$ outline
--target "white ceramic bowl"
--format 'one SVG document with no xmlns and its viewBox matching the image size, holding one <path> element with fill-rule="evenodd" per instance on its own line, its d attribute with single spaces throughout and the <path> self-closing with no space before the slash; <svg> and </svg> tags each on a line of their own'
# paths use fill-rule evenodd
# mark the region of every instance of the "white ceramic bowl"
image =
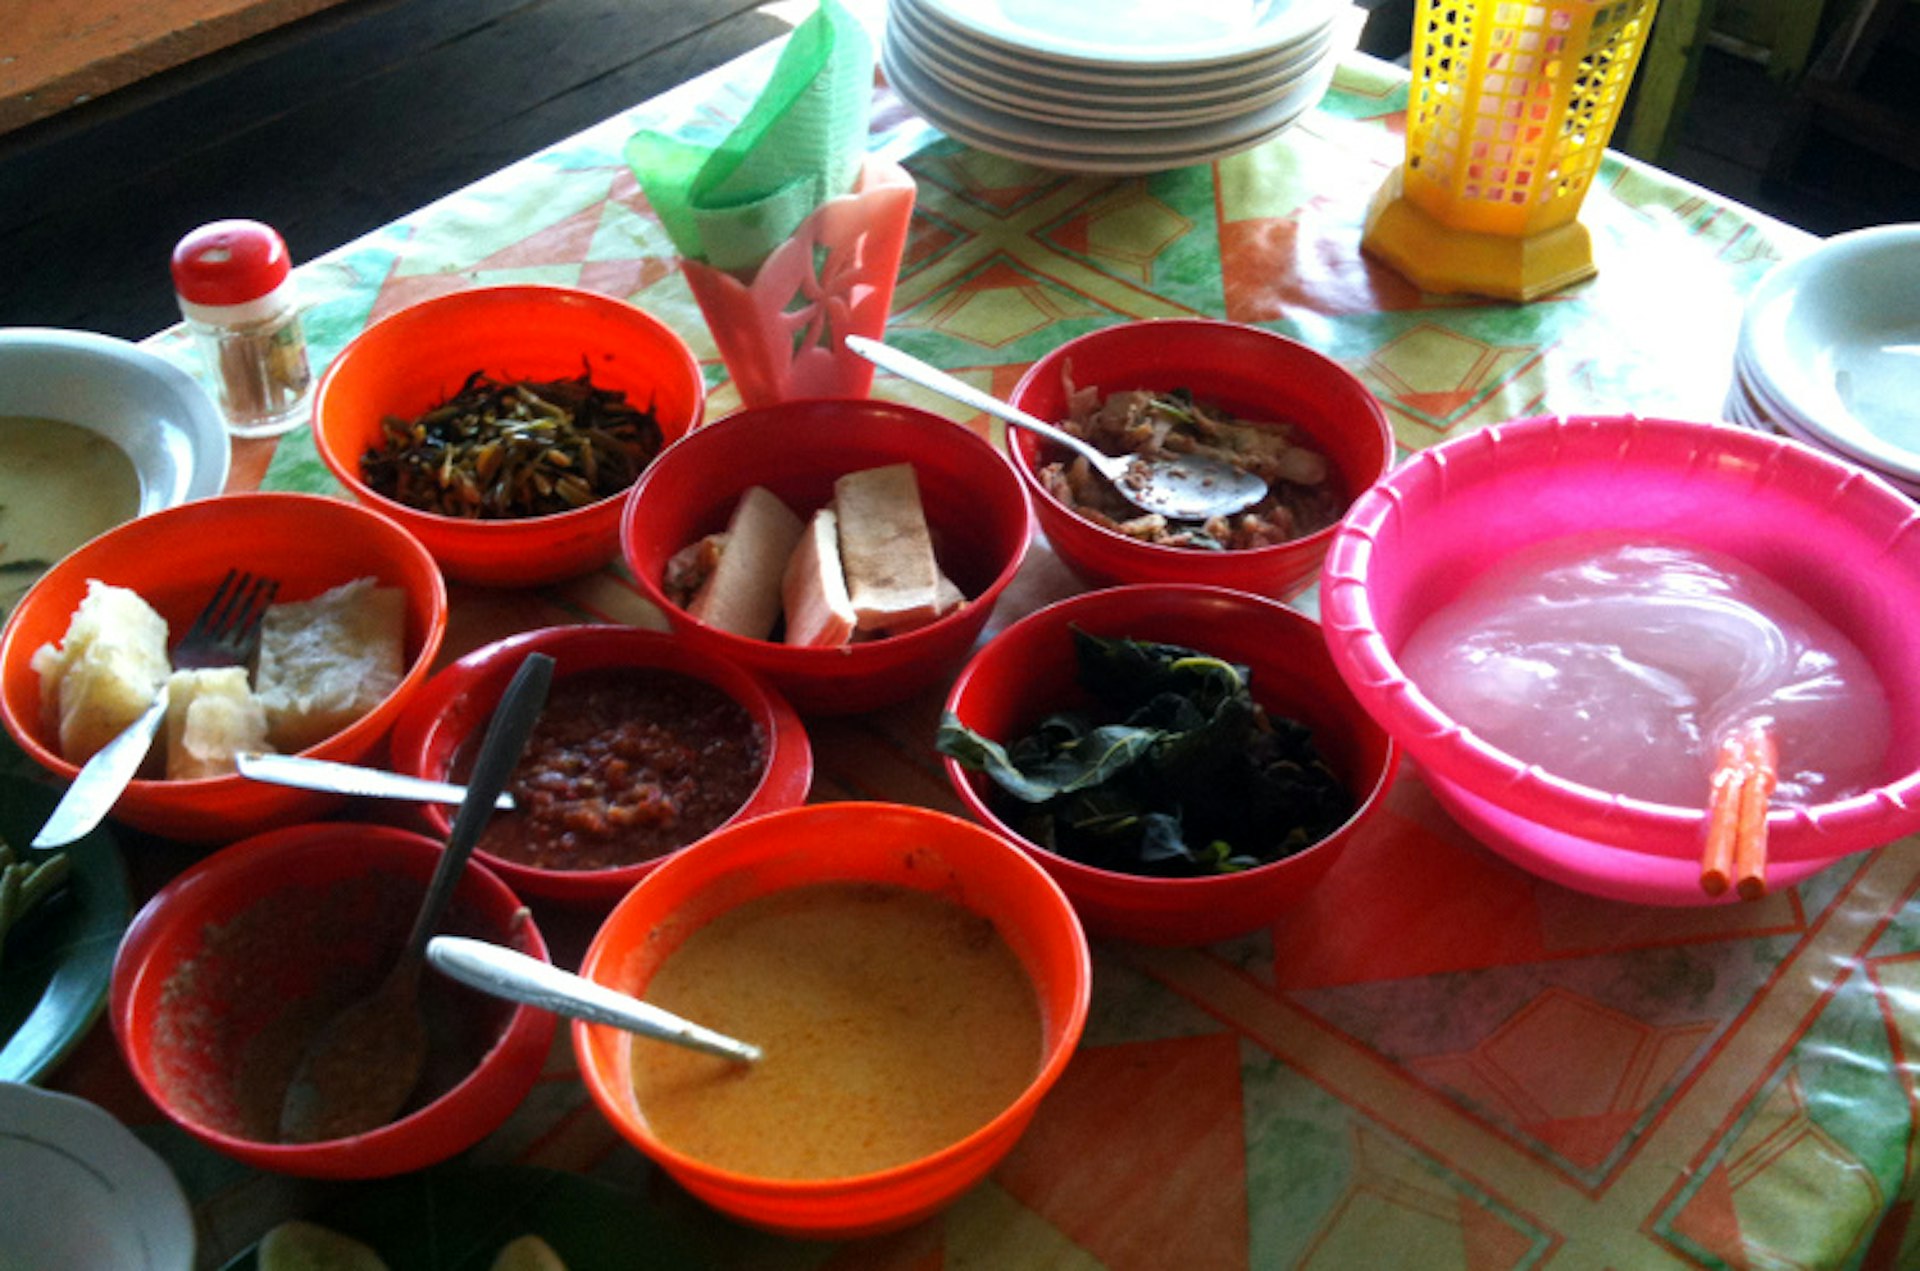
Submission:
<svg viewBox="0 0 1920 1271">
<path fill-rule="evenodd" d="M 1833 237 L 1806 255 L 1774 267 L 1750 295 L 1744 313 L 1735 366 L 1750 381 L 1749 388 L 1782 422 L 1791 421 L 1799 432 L 1857 462 L 1908 481 L 1920 481 L 1920 223 L 1878 226 Z"/>
<path fill-rule="evenodd" d="M 223 417 L 214 401 L 191 375 L 158 355 L 126 341 L 96 333 L 46 328 L 0 328 L 0 416 L 26 416 L 64 421 L 96 431 L 115 443 L 130 456 L 140 482 L 140 515 L 220 492 L 226 483 L 231 447 Z"/>
<path fill-rule="evenodd" d="M 108 1112 L 85 1100 L 24 1085 L 0 1083 L 0 1178 L 18 1190 L 0 1227 L 0 1266 L 37 1268 L 41 1271 L 81 1271 L 109 1267 L 138 1271 L 186 1271 L 194 1265 L 196 1242 L 193 1219 L 181 1187 L 163 1161 Z"/>
</svg>

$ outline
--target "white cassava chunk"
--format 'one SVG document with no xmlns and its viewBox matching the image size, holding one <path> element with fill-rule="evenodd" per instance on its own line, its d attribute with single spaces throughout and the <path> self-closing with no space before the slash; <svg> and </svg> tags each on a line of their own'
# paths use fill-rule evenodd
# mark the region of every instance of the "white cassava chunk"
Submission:
<svg viewBox="0 0 1920 1271">
<path fill-rule="evenodd" d="M 307 600 L 274 605 L 267 612 L 263 626 L 255 688 L 267 714 L 270 741 L 277 750 L 290 753 L 306 749 L 358 720 L 397 687 L 404 673 L 405 597 L 400 589 L 377 586 L 377 580 L 365 576 Z"/>
<path fill-rule="evenodd" d="M 60 643 L 44 645 L 32 655 L 31 665 L 41 678 L 42 717 L 47 728 L 57 733 L 60 753 L 70 762 L 82 763 L 145 712 L 169 674 L 166 621 L 135 592 L 89 579 L 87 593 L 75 611 Z"/>
<path fill-rule="evenodd" d="M 232 667 L 174 671 L 168 682 L 169 696 L 166 723 L 167 747 L 166 772 L 167 779 L 191 779 L 225 775 L 236 771 L 234 757 L 237 753 L 270 751 L 266 710 L 252 690 L 245 667 Z"/>
</svg>

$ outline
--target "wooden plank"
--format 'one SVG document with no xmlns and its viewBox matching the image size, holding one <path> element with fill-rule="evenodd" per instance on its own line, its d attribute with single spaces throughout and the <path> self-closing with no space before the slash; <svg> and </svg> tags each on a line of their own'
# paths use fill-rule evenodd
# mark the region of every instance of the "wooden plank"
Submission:
<svg viewBox="0 0 1920 1271">
<path fill-rule="evenodd" d="M 0 232 L 0 325 L 57 324 L 140 338 L 177 320 L 165 261 L 179 235 L 203 221 L 234 215 L 254 216 L 280 228 L 297 260 L 318 255 L 773 38 L 788 28 L 743 0 L 690 6 L 667 1 L 547 0 L 484 11 L 480 19 L 423 46 L 366 49 L 357 63 L 334 57 L 339 91 L 289 103 L 257 96 L 250 106 L 255 125 L 226 131 L 187 127 L 166 103 L 116 122 L 104 152 L 84 134 L 67 145 L 45 145 L 0 167 L 0 187 L 25 190 L 79 183 L 87 152 L 125 155 L 129 174 L 89 185 L 84 198 L 23 199 L 33 211 Z M 272 88 L 274 58 L 237 74 L 252 92 Z M 299 60 L 348 47 L 324 41 L 285 54 Z M 241 90 L 214 80 L 188 96 L 225 98 Z M 443 7 L 457 0 L 419 0 L 401 8 Z M 30 172 L 32 183 L 14 184 L 14 172 Z"/>
<path fill-rule="evenodd" d="M 5 21 L 7 56 L 0 58 L 0 133 L 17 128 L 344 2 L 340 0 L 144 0 L 137 4 L 113 3 L 109 0 L 10 0 Z"/>
</svg>

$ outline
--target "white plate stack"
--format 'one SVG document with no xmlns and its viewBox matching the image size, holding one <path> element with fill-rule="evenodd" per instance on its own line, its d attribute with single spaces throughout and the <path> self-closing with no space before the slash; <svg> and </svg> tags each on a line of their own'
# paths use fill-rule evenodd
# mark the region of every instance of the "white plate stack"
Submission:
<svg viewBox="0 0 1920 1271">
<path fill-rule="evenodd" d="M 1153 172 L 1204 162 L 1252 147 L 1280 133 L 1321 99 L 1340 57 L 1355 42 L 1364 13 L 1342 0 L 1120 0 L 1094 5 L 1081 0 L 890 0 L 880 59 L 890 82 L 905 101 L 946 134 L 976 148 L 1057 170 L 1117 174 Z"/>
<path fill-rule="evenodd" d="M 1912 496 L 1920 497 L 1920 223 L 1880 226 L 1835 236 L 1806 255 L 1774 267 L 1754 290 L 1745 305 L 1726 410 L 1729 421 L 1794 437 L 1875 473 Z"/>
</svg>

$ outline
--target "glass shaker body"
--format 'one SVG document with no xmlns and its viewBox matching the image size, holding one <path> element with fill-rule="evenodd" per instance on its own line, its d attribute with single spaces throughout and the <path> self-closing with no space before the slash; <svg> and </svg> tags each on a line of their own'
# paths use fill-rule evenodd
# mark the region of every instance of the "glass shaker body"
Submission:
<svg viewBox="0 0 1920 1271">
<path fill-rule="evenodd" d="M 184 238 L 174 253 L 173 270 L 181 312 L 200 352 L 232 434 L 245 437 L 276 436 L 306 422 L 311 375 L 300 309 L 284 243 L 272 228 L 249 221 L 226 221 L 203 227 Z"/>
</svg>

